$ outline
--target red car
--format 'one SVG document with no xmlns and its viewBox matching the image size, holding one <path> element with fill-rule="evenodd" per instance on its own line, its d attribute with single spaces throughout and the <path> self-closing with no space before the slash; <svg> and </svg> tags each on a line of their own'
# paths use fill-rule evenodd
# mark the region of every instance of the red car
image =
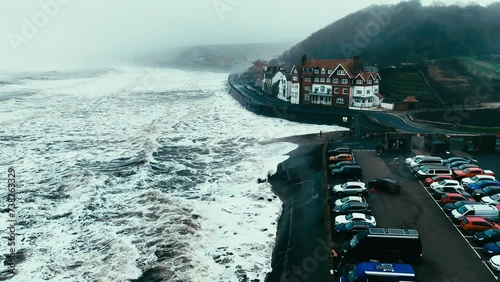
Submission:
<svg viewBox="0 0 500 282">
<path fill-rule="evenodd" d="M 491 220 L 480 217 L 470 216 L 465 216 L 460 222 L 461 229 L 466 232 L 470 234 L 471 234 L 478 231 L 483 231 L 489 229 L 498 229 L 500 228 L 500 224 L 497 223 Z"/>
<path fill-rule="evenodd" d="M 431 186 L 429 185 L 435 182 L 438 182 L 442 180 L 448 179 L 453 180 L 452 176 L 450 175 L 437 175 L 435 176 L 426 178 L 424 181 L 424 185 L 429 186 Z"/>
<path fill-rule="evenodd" d="M 440 204 L 454 203 L 458 201 L 473 201 L 475 200 L 471 197 L 467 197 L 459 193 L 445 193 L 441 198 L 440 202 L 442 203 Z"/>
<path fill-rule="evenodd" d="M 480 168 L 476 167 L 472 167 L 470 168 L 466 168 L 462 170 L 455 170 L 453 171 L 453 175 L 455 179 L 459 180 L 463 178 L 468 178 L 472 177 L 476 175 L 489 175 L 493 176 L 495 175 L 493 171 L 489 170 L 484 170 Z"/>
</svg>

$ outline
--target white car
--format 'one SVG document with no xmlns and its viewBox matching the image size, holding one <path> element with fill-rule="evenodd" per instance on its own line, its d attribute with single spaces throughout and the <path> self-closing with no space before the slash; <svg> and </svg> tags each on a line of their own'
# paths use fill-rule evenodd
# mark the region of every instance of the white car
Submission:
<svg viewBox="0 0 500 282">
<path fill-rule="evenodd" d="M 481 203 L 486 204 L 496 205 L 500 204 L 500 193 L 489 196 L 485 196 L 481 198 Z"/>
<path fill-rule="evenodd" d="M 494 270 L 499 271 L 500 271 L 500 255 L 493 255 L 488 261 L 488 263 Z"/>
<path fill-rule="evenodd" d="M 408 158 L 405 159 L 405 164 L 409 165 L 410 163 L 416 159 L 427 156 L 425 155 L 415 155 L 414 157 Z"/>
<path fill-rule="evenodd" d="M 364 203 L 366 202 L 365 198 L 358 196 L 348 196 L 341 199 L 336 200 L 334 204 L 336 205 L 334 206 L 340 206 L 346 203 L 353 202 L 360 202 Z"/>
<path fill-rule="evenodd" d="M 492 180 L 496 181 L 495 176 L 489 175 L 476 175 L 476 176 L 469 178 L 463 178 L 462 181 L 462 185 L 463 187 L 467 187 L 468 184 L 484 180 Z"/>
<path fill-rule="evenodd" d="M 352 222 L 365 222 L 373 224 L 373 226 L 376 226 L 376 221 L 374 217 L 370 215 L 368 215 L 361 213 L 350 213 L 352 214 L 344 215 L 340 215 L 336 217 L 335 218 L 335 225 L 347 223 Z"/>
<path fill-rule="evenodd" d="M 431 183 L 430 188 L 430 189 L 435 190 L 439 188 L 450 187 L 454 188 L 458 190 L 463 191 L 464 189 L 464 187 L 456 180 L 445 179 L 438 182 Z"/>
<path fill-rule="evenodd" d="M 366 193 L 367 193 L 367 191 L 366 184 L 362 182 L 358 181 L 350 181 L 345 183 L 333 186 L 332 189 L 332 193 L 337 196 L 348 195 L 356 195 L 360 196 Z"/>
</svg>

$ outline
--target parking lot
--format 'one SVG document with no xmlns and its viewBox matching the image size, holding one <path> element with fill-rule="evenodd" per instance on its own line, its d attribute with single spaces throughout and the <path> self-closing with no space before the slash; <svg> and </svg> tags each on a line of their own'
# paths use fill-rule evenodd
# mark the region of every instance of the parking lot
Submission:
<svg viewBox="0 0 500 282">
<path fill-rule="evenodd" d="M 422 261 L 414 266 L 418 281 L 451 281 L 455 282 L 464 281 L 497 281 L 499 274 L 492 271 L 486 263 L 488 258 L 483 254 L 482 246 L 474 243 L 471 236 L 462 232 L 457 225 L 453 224 L 427 190 L 413 175 L 404 163 L 404 158 L 413 155 L 407 152 L 394 153 L 386 152 L 381 156 L 377 156 L 374 150 L 370 150 L 371 146 L 360 146 L 364 141 L 359 141 L 345 144 L 352 148 L 354 157 L 362 168 L 364 175 L 362 181 L 366 183 L 369 179 L 388 177 L 399 181 L 402 187 L 400 193 L 396 194 L 377 192 L 373 201 L 368 195 L 367 200 L 377 221 L 377 226 L 385 228 L 399 228 L 416 229 L 422 238 L 423 250 Z M 499 175 L 498 154 L 481 153 L 471 156 L 478 160 L 481 167 L 492 170 Z M 331 185 L 342 182 L 329 180 Z M 339 244 L 338 238 L 333 238 L 334 244 Z M 331 148 L 338 146 L 332 143 Z"/>
</svg>

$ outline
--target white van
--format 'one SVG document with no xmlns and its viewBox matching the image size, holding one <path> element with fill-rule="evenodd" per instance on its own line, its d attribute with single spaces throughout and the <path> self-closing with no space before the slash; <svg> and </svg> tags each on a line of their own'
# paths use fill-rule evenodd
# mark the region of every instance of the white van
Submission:
<svg viewBox="0 0 500 282">
<path fill-rule="evenodd" d="M 487 205 L 464 205 L 458 209 L 452 210 L 451 214 L 451 218 L 453 222 L 458 223 L 463 217 L 468 216 L 477 216 L 489 219 L 495 220 L 499 219 L 499 210 L 495 206 Z"/>
<path fill-rule="evenodd" d="M 438 175 L 449 175 L 451 176 L 453 172 L 452 171 L 450 168 L 446 167 L 432 168 L 434 167 L 425 167 L 420 170 L 418 170 L 416 174 L 417 178 L 422 179 L 424 179 L 428 177 L 432 177 Z"/>
</svg>

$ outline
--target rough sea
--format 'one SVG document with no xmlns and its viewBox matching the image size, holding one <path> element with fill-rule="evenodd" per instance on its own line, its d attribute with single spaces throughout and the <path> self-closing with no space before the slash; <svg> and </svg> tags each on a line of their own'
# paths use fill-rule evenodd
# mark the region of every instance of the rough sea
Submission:
<svg viewBox="0 0 500 282">
<path fill-rule="evenodd" d="M 228 93 L 227 74 L 140 67 L 121 67 L 89 71 L 0 73 L 0 185 L 6 186 L 0 190 L 0 235 L 0 280 L 27 282 L 32 281 L 130 281 L 134 279 L 177 282 L 234 281 L 262 281 L 271 269 L 271 258 L 281 206 L 268 183 L 257 184 L 257 179 L 266 177 L 298 145 L 272 140 L 288 136 L 339 130 L 339 127 L 301 124 L 275 118 L 261 117 L 245 110 Z M 18 260 L 15 277 L 10 275 L 5 260 L 8 253 L 7 171 L 10 166 L 16 170 L 16 256 Z"/>
</svg>

